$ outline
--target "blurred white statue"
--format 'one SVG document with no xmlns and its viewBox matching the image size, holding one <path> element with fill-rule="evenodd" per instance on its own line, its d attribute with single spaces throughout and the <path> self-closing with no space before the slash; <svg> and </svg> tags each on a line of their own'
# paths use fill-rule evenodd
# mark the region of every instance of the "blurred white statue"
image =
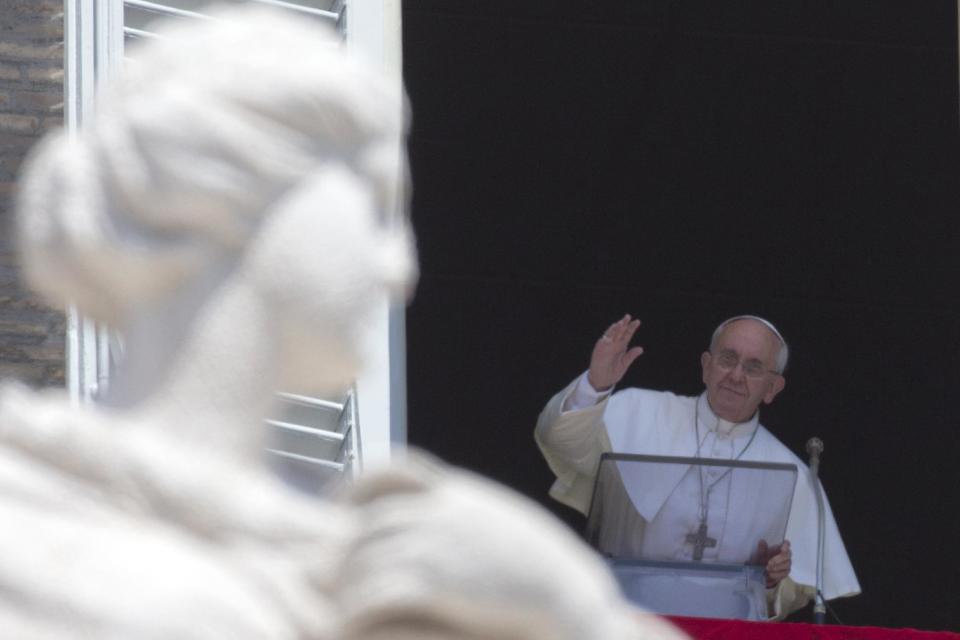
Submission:
<svg viewBox="0 0 960 640">
<path fill-rule="evenodd" d="M 486 481 L 423 459 L 365 478 L 338 499 L 312 500 L 288 489 L 269 472 L 262 458 L 265 417 L 277 388 L 317 392 L 343 388 L 359 371 L 361 332 L 368 312 L 383 294 L 404 295 L 412 289 L 416 271 L 412 237 L 397 200 L 406 175 L 402 91 L 341 54 L 326 30 L 271 13 L 246 10 L 208 22 L 172 26 L 137 54 L 137 63 L 105 94 L 94 120 L 74 138 L 55 134 L 39 144 L 22 177 L 19 218 L 25 272 L 38 289 L 124 331 L 126 360 L 104 405 L 73 409 L 61 392 L 34 393 L 12 383 L 0 388 L 0 627 L 10 638 L 195 639 L 578 639 L 675 638 L 677 631 L 625 604 L 598 558 L 538 507 Z"/>
</svg>

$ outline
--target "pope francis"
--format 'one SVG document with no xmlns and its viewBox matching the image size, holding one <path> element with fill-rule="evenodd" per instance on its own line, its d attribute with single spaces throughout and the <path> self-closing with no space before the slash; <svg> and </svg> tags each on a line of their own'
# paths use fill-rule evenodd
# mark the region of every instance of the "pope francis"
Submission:
<svg viewBox="0 0 960 640">
<path fill-rule="evenodd" d="M 789 347 L 778 330 L 768 321 L 755 316 L 737 316 L 720 323 L 700 361 L 705 391 L 698 397 L 685 397 L 666 392 L 638 389 L 612 390 L 643 351 L 641 347 L 629 345 L 641 322 L 628 315 L 611 325 L 595 344 L 588 370 L 549 401 L 539 419 L 534 435 L 556 479 L 550 495 L 587 515 L 600 458 L 604 452 L 794 464 L 802 472 L 794 489 L 784 544 L 755 550 L 766 570 L 768 614 L 777 620 L 806 605 L 815 594 L 817 543 L 816 496 L 806 477 L 806 465 L 759 423 L 759 406 L 771 403 L 784 388 Z M 648 488 L 625 487 L 635 507 L 614 518 L 622 535 L 642 537 L 645 525 L 664 512 L 675 531 L 656 531 L 659 540 L 676 540 L 669 559 L 691 561 L 731 561 L 723 549 L 744 548 L 735 538 L 737 504 L 747 502 L 731 473 L 704 482 L 699 466 L 688 466 L 673 478 L 660 478 Z M 828 599 L 859 594 L 860 588 L 828 502 L 825 506 L 823 597 Z M 697 534 L 712 545 L 697 544 Z"/>
</svg>

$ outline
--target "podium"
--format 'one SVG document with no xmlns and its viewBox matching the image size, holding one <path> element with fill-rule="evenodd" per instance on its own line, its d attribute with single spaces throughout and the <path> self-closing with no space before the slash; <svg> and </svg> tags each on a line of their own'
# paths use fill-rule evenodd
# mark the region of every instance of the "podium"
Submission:
<svg viewBox="0 0 960 640">
<path fill-rule="evenodd" d="M 764 566 L 759 547 L 777 548 L 784 539 L 798 472 L 796 465 L 747 461 L 608 453 L 601 457 L 586 529 L 586 540 L 607 560 L 626 597 L 637 605 L 663 615 L 756 620 L 767 619 Z"/>
</svg>

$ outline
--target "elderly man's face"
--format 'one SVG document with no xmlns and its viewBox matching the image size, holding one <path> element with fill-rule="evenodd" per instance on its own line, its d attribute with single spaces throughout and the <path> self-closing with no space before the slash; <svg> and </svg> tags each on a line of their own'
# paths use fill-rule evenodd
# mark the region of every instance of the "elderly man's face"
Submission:
<svg viewBox="0 0 960 640">
<path fill-rule="evenodd" d="M 748 319 L 733 322 L 726 326 L 718 338 L 712 351 L 704 352 L 701 358 L 703 378 L 711 408 L 721 418 L 735 422 L 741 422 L 751 418 L 761 402 L 769 404 L 783 388 L 785 383 L 783 376 L 775 373 L 777 355 L 781 345 L 776 336 L 761 323 Z"/>
</svg>

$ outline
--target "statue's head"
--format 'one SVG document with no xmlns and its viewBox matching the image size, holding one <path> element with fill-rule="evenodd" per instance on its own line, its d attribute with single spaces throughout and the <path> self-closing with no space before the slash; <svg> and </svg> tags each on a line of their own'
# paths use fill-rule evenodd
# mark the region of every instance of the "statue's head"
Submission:
<svg viewBox="0 0 960 640">
<path fill-rule="evenodd" d="M 42 141 L 26 163 L 19 199 L 19 226 L 25 272 L 31 284 L 57 301 L 76 303 L 81 311 L 122 330 L 144 315 L 200 290 L 211 291 L 227 277 L 246 277 L 261 296 L 279 308 L 288 330 L 330 334 L 356 323 L 380 292 L 406 293 L 412 288 L 416 269 L 410 228 L 402 212 L 406 178 L 404 98 L 399 80 L 388 81 L 345 54 L 334 32 L 320 25 L 262 10 L 244 10 L 213 21 L 171 23 L 131 55 L 120 79 L 103 92 L 94 116 L 74 137 L 62 131 Z"/>
</svg>

